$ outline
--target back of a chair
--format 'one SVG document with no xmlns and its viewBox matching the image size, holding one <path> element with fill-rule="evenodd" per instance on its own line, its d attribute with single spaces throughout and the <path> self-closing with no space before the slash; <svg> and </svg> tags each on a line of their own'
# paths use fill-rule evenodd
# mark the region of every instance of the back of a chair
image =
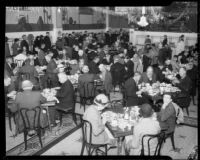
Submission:
<svg viewBox="0 0 200 160">
<path fill-rule="evenodd" d="M 84 98 L 95 97 L 95 91 L 96 91 L 95 87 L 94 82 L 85 82 L 87 83 L 83 83 L 80 87 L 79 90 L 80 88 L 80 97 Z"/>
<path fill-rule="evenodd" d="M 40 121 L 41 107 L 37 106 L 37 107 L 31 109 L 25 108 L 20 108 L 20 113 L 23 123 L 25 130 L 27 130 L 36 129 L 40 127 Z M 31 114 L 27 114 L 30 113 L 31 112 L 33 113 L 31 117 L 30 115 Z M 32 117 L 33 117 L 32 121 L 31 118 Z"/>
<path fill-rule="evenodd" d="M 31 74 L 29 73 L 21 73 L 20 76 L 21 74 L 21 78 L 22 82 L 24 80 L 30 80 L 31 78 Z"/>
<path fill-rule="evenodd" d="M 24 60 L 22 60 L 16 59 L 15 62 L 17 65 L 17 67 L 22 67 L 22 66 L 24 62 Z"/>
<path fill-rule="evenodd" d="M 83 133 L 83 141 L 88 144 L 91 144 L 92 142 L 92 124 L 88 121 L 83 119 L 82 131 Z"/>
<path fill-rule="evenodd" d="M 141 155 L 145 155 L 144 148 L 144 138 L 147 137 L 148 137 L 147 143 L 148 145 L 148 154 L 150 157 L 151 152 L 150 151 L 150 141 L 156 138 L 158 139 L 158 142 L 155 149 L 154 156 L 159 155 L 160 155 L 160 151 L 163 143 L 164 142 L 165 134 L 164 132 L 160 132 L 159 134 L 153 135 L 149 134 L 143 135 L 142 140 L 142 146 Z"/>
</svg>

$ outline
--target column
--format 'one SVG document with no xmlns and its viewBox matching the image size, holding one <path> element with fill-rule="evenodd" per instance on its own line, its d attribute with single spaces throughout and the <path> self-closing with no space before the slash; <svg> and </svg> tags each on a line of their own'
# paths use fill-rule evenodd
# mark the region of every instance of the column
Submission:
<svg viewBox="0 0 200 160">
<path fill-rule="evenodd" d="M 52 7 L 52 19 L 53 27 L 53 31 L 51 37 L 52 35 L 52 43 L 55 43 L 57 39 L 57 37 L 62 35 L 62 30 L 63 32 L 62 25 L 62 9 L 58 10 L 59 7 Z"/>
<path fill-rule="evenodd" d="M 110 30 L 109 29 L 109 7 L 106 7 L 106 31 Z"/>
</svg>

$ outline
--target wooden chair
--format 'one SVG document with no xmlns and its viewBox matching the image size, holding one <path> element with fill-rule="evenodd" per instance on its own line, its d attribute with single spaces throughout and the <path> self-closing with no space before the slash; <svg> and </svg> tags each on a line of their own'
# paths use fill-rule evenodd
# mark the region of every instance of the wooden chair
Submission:
<svg viewBox="0 0 200 160">
<path fill-rule="evenodd" d="M 80 101 L 80 105 L 84 107 L 84 112 L 85 110 L 85 106 L 88 105 L 92 104 L 94 102 L 92 102 L 94 99 L 96 95 L 96 87 L 94 83 L 95 82 L 89 82 L 85 83 L 79 86 Z M 90 103 L 87 102 L 90 101 Z"/>
<path fill-rule="evenodd" d="M 17 66 L 18 67 L 22 67 L 24 63 L 24 60 L 20 60 L 16 59 L 15 62 Z"/>
<path fill-rule="evenodd" d="M 41 138 L 42 134 L 42 129 L 40 125 L 40 119 L 41 111 L 41 107 L 37 106 L 37 107 L 30 109 L 26 108 L 22 108 L 19 110 L 20 114 L 21 117 L 23 122 L 24 128 L 23 130 L 24 134 L 25 150 L 27 150 L 27 140 L 28 132 L 31 130 L 35 130 L 37 133 L 38 138 L 39 136 L 39 141 L 42 149 L 43 145 L 42 140 Z M 34 118 L 31 124 L 30 120 L 30 116 L 28 116 L 28 112 L 34 112 L 33 116 Z"/>
<path fill-rule="evenodd" d="M 141 156 L 144 156 L 145 155 L 144 150 L 144 139 L 145 137 L 149 137 L 147 141 L 148 147 L 148 156 L 152 155 L 150 153 L 150 141 L 156 138 L 158 139 L 158 142 L 155 149 L 154 156 L 158 156 L 160 155 L 160 151 L 165 138 L 165 134 L 166 133 L 162 132 L 161 133 L 154 135 L 149 134 L 143 135 L 142 139 L 142 143 Z"/>
<path fill-rule="evenodd" d="M 55 109 L 57 110 L 59 114 L 60 126 L 62 125 L 62 120 L 63 114 L 67 115 L 65 114 L 71 114 L 74 122 L 75 122 L 76 125 L 79 125 L 77 124 L 77 120 L 76 116 L 78 115 L 80 118 L 81 121 L 82 115 L 81 114 L 75 113 L 75 108 L 76 102 L 75 104 L 76 96 L 74 96 L 74 107 L 72 108 L 66 109 L 68 108 L 64 109 L 59 108 Z"/>
<path fill-rule="evenodd" d="M 92 126 L 90 122 L 86 120 L 83 120 L 82 129 L 83 136 L 83 140 L 81 152 L 81 155 L 83 155 L 83 154 L 85 147 L 88 153 L 88 155 L 92 155 L 94 151 L 95 151 L 95 152 L 97 156 L 99 151 L 100 152 L 105 155 L 107 155 L 107 144 L 93 144 L 92 141 Z M 103 151 L 99 148 L 103 148 L 106 150 L 104 151 Z M 89 138 L 88 136 L 89 134 Z"/>
</svg>

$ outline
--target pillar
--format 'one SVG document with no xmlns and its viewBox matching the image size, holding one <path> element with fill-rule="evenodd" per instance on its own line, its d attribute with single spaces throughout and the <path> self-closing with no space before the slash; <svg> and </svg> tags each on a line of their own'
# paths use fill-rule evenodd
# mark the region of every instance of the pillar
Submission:
<svg viewBox="0 0 200 160">
<path fill-rule="evenodd" d="M 106 31 L 110 30 L 109 29 L 109 7 L 106 7 Z"/>
<path fill-rule="evenodd" d="M 52 19 L 53 27 L 53 31 L 51 37 L 52 35 L 52 43 L 55 43 L 57 39 L 57 37 L 62 35 L 63 28 L 62 27 L 62 9 L 60 9 L 60 13 L 58 9 L 60 7 L 52 7 Z"/>
</svg>

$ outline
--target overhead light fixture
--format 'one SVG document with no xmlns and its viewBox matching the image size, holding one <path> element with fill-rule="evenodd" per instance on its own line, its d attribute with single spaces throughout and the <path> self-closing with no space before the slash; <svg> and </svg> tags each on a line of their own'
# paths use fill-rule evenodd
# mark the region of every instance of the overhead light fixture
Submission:
<svg viewBox="0 0 200 160">
<path fill-rule="evenodd" d="M 61 7 L 58 7 L 58 11 L 60 14 L 61 10 Z"/>
<path fill-rule="evenodd" d="M 143 27 L 147 26 L 148 24 L 147 20 L 146 22 L 146 17 L 144 16 L 145 12 L 145 7 L 142 7 L 142 17 L 141 17 L 139 22 L 137 24 Z"/>
</svg>

